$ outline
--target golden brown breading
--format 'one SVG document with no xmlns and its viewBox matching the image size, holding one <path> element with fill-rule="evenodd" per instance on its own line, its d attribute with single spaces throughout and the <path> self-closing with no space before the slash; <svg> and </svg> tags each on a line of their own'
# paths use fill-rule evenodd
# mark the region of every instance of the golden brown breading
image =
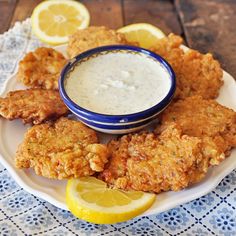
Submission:
<svg viewBox="0 0 236 236">
<path fill-rule="evenodd" d="M 110 45 L 125 44 L 126 40 L 124 35 L 115 31 L 116 30 L 109 29 L 103 26 L 97 27 L 99 26 L 91 26 L 85 29 L 79 30 L 72 35 L 69 39 L 67 50 L 67 52 L 70 58 L 72 58 L 83 52 L 96 47 Z"/>
<path fill-rule="evenodd" d="M 218 61 L 214 59 L 212 55 L 208 53 L 204 55 L 194 50 L 188 50 L 183 57 L 183 62 L 180 73 L 177 74 L 177 84 L 178 88 L 177 93 L 178 98 L 183 98 L 195 95 L 199 95 L 206 99 L 212 99 L 218 97 L 219 93 L 219 90 L 223 84 L 222 75 L 223 77 L 223 72 Z"/>
<path fill-rule="evenodd" d="M 180 47 L 183 41 L 181 37 L 173 34 L 170 34 L 169 36 L 158 40 L 155 47 L 149 49 L 160 55 L 169 62 L 175 72 L 176 76 L 176 85 L 177 83 L 175 99 L 176 98 L 184 99 L 183 98 L 195 95 L 199 95 L 206 99 L 215 98 L 218 96 L 220 87 L 223 85 L 222 77 L 223 73 L 221 68 L 219 62 L 213 59 L 212 55 L 208 53 L 204 55 L 194 50 L 189 50 L 185 52 Z"/>
<path fill-rule="evenodd" d="M 189 97 L 184 100 L 180 100 L 175 103 L 172 103 L 162 114 L 160 118 L 162 123 L 162 127 L 171 122 L 175 122 L 180 126 L 183 131 L 183 134 L 202 138 L 206 147 L 206 151 L 209 155 L 211 159 L 211 164 L 217 164 L 224 159 L 224 154 L 228 155 L 231 148 L 236 146 L 236 114 L 234 111 L 219 104 L 213 100 L 205 100 L 199 96 L 192 96 L 194 97 Z"/>
<path fill-rule="evenodd" d="M 0 116 L 10 120 L 17 119 L 22 119 L 23 123 L 28 123 L 39 124 L 45 121 L 58 118 L 59 117 L 68 114 L 68 110 L 61 99 L 58 91 L 54 90 L 32 89 L 22 90 L 13 91 L 9 92 L 5 98 L 0 98 Z"/>
<path fill-rule="evenodd" d="M 88 176 L 93 174 L 97 171 L 102 171 L 107 160 L 108 156 L 108 151 L 106 145 L 98 144 L 98 140 L 95 132 L 78 121 L 72 120 L 62 117 L 54 123 L 53 122 L 34 126 L 28 130 L 25 135 L 23 143 L 19 145 L 16 155 L 15 162 L 17 168 L 33 168 L 37 174 L 45 177 L 57 179 L 72 178 L 77 178 L 83 176 Z"/>
<path fill-rule="evenodd" d="M 172 67 L 176 74 L 176 76 L 178 76 L 181 70 L 183 59 L 184 51 L 180 47 L 183 41 L 183 39 L 179 36 L 175 35 L 172 33 L 167 36 L 169 37 L 165 37 L 158 40 L 157 41 L 154 47 L 150 48 L 151 51 L 153 51 L 163 57 Z"/>
<path fill-rule="evenodd" d="M 62 69 L 66 62 L 65 57 L 59 52 L 51 48 L 42 47 L 37 49 L 33 52 L 26 54 L 24 58 L 20 61 L 17 76 L 18 80 L 25 84 L 24 85 L 35 88 L 54 89 L 58 89 L 58 80 Z"/>
<path fill-rule="evenodd" d="M 99 175 L 103 180 L 117 188 L 126 189 L 131 189 L 143 191 L 148 191 L 157 193 L 164 191 L 172 190 L 177 191 L 186 187 L 190 184 L 200 181 L 205 175 L 208 169 L 208 158 L 204 157 L 202 153 L 202 144 L 201 139 L 181 134 L 181 129 L 174 124 L 172 124 L 158 136 L 153 133 L 141 133 L 125 135 L 121 139 L 111 141 L 108 146 L 111 153 L 111 157 L 103 172 Z"/>
</svg>

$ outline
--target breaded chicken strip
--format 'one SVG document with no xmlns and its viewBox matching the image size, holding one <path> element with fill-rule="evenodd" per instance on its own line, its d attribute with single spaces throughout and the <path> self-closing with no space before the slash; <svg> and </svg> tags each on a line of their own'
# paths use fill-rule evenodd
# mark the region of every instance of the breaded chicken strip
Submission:
<svg viewBox="0 0 236 236">
<path fill-rule="evenodd" d="M 45 121 L 58 118 L 65 115 L 69 112 L 67 108 L 61 99 L 58 91 L 54 90 L 32 89 L 22 90 L 13 91 L 9 92 L 5 98 L 0 98 L 0 116 L 10 120 L 17 119 L 22 119 L 23 123 L 28 123 L 39 124 Z"/>
<path fill-rule="evenodd" d="M 67 52 L 70 58 L 72 58 L 83 52 L 93 48 L 102 46 L 111 45 L 125 44 L 126 40 L 124 35 L 115 31 L 116 30 L 109 29 L 103 26 L 91 26 L 87 28 L 79 30 L 72 35 L 69 39 L 67 50 Z"/>
<path fill-rule="evenodd" d="M 88 176 L 103 170 L 104 165 L 107 161 L 108 155 L 108 151 L 106 145 L 98 144 L 98 140 L 95 132 L 82 124 L 81 122 L 62 117 L 54 123 L 53 122 L 34 126 L 28 130 L 25 135 L 23 143 L 19 145 L 16 155 L 15 162 L 17 168 L 33 168 L 37 174 L 45 177 L 57 179 L 72 178 L 77 178 L 83 176 Z"/>
<path fill-rule="evenodd" d="M 186 135 L 198 137 L 203 139 L 205 146 L 205 154 L 210 156 L 212 165 L 217 164 L 224 159 L 226 154 L 226 156 L 230 154 L 230 149 L 236 146 L 236 113 L 231 109 L 225 107 L 219 104 L 213 100 L 205 100 L 199 96 L 193 96 L 176 102 L 171 104 L 162 114 L 160 118 L 162 124 L 162 128 L 170 122 L 176 122 L 181 128 Z"/>
<path fill-rule="evenodd" d="M 175 98 L 180 99 L 191 96 L 195 95 L 199 95 L 206 99 L 215 98 L 218 96 L 220 87 L 223 85 L 222 77 L 223 73 L 221 68 L 219 62 L 214 59 L 212 55 L 208 53 L 204 55 L 194 50 L 189 49 L 188 51 L 184 52 L 180 46 L 183 41 L 181 37 L 173 34 L 168 35 L 170 36 L 158 40 L 155 46 L 150 49 L 161 56 L 169 62 L 175 72 L 176 76 L 176 81 L 177 85 Z"/>
<path fill-rule="evenodd" d="M 35 88 L 52 89 L 58 89 L 58 80 L 62 69 L 66 63 L 65 57 L 59 52 L 51 48 L 42 47 L 35 50 L 34 52 L 30 52 L 20 61 L 17 76 L 18 80 L 22 82 L 24 85 Z"/>
<path fill-rule="evenodd" d="M 103 172 L 101 173 L 99 177 L 111 185 L 118 188 L 127 190 L 131 189 L 158 193 L 162 191 L 168 191 L 170 190 L 177 191 L 184 188 L 193 183 L 199 182 L 205 176 L 208 169 L 208 160 L 202 153 L 202 144 L 201 139 L 194 137 L 190 137 L 186 135 L 182 135 L 181 130 L 174 124 L 172 124 L 158 136 L 153 133 L 141 133 L 125 135 L 118 140 L 113 140 L 109 143 L 108 148 L 111 153 L 111 157 Z"/>
</svg>

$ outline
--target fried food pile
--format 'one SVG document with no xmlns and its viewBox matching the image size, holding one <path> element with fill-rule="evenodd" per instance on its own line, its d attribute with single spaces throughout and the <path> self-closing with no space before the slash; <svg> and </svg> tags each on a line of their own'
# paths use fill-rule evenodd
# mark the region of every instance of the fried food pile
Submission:
<svg viewBox="0 0 236 236">
<path fill-rule="evenodd" d="M 189 97 L 184 100 L 180 100 L 176 102 L 171 104 L 162 114 L 160 118 L 162 126 L 168 125 L 168 123 L 173 122 L 177 123 L 182 129 L 184 134 L 196 137 L 202 138 L 204 143 L 205 149 L 205 155 L 210 157 L 210 164 L 215 165 L 219 164 L 224 158 L 230 154 L 230 150 L 234 147 L 236 147 L 236 113 L 231 109 L 225 107 L 219 104 L 214 100 L 206 100 L 199 96 L 192 96 L 194 97 Z"/>
<path fill-rule="evenodd" d="M 171 34 L 167 37 L 157 40 L 156 45 L 150 49 L 164 58 L 172 67 L 176 75 L 177 86 L 175 96 L 171 104 L 159 117 L 160 122 L 152 132 L 143 131 L 122 136 L 115 140 L 111 140 L 107 145 L 100 144 L 95 132 L 78 121 L 60 116 L 66 116 L 69 111 L 63 103 L 58 92 L 58 81 L 61 71 L 67 60 L 61 53 L 53 49 L 43 47 L 29 53 L 20 61 L 17 76 L 19 81 L 29 88 L 24 90 L 9 92 L 5 98 L 0 98 L 0 115 L 7 119 L 22 119 L 23 123 L 29 123 L 33 125 L 26 133 L 23 141 L 18 148 L 15 160 L 17 168 L 33 168 L 38 175 L 53 179 L 75 178 L 84 176 L 93 175 L 105 181 L 112 187 L 128 190 L 132 189 L 157 193 L 170 190 L 178 191 L 202 180 L 211 166 L 220 164 L 230 153 L 236 145 L 236 112 L 219 104 L 215 100 L 223 83 L 222 77 L 223 73 L 219 63 L 210 53 L 203 54 L 191 49 L 185 50 L 182 45 L 183 39 L 179 36 Z M 91 26 L 86 29 L 79 30 L 70 37 L 67 49 L 68 58 L 72 58 L 85 51 L 99 46 L 119 44 L 137 45 L 137 42 L 128 42 L 124 35 L 108 28 Z"/>
<path fill-rule="evenodd" d="M 126 135 L 117 140 L 112 140 L 108 145 L 111 157 L 103 172 L 100 174 L 100 178 L 112 185 L 118 188 L 130 190 L 131 189 L 154 192 L 157 193 L 164 191 L 172 190 L 177 191 L 199 181 L 204 178 L 209 167 L 220 164 L 230 153 L 231 149 L 236 146 L 236 112 L 219 104 L 213 100 L 206 100 L 199 96 L 193 96 L 173 103 L 164 111 L 160 118 L 161 124 L 156 128 L 155 132 L 143 132 Z"/>
<path fill-rule="evenodd" d="M 112 140 L 108 145 L 109 150 L 111 153 L 111 157 L 104 171 L 100 174 L 100 178 L 118 188 L 129 190 L 131 189 L 158 193 L 162 191 L 172 190 L 177 191 L 188 186 L 190 184 L 200 181 L 205 175 L 207 171 L 209 162 L 202 152 L 202 142 L 200 138 L 183 135 L 181 129 L 174 123 L 168 127 L 159 135 L 154 134 L 153 132 L 149 133 L 142 132 L 140 133 L 126 135 L 117 140 Z"/>
</svg>

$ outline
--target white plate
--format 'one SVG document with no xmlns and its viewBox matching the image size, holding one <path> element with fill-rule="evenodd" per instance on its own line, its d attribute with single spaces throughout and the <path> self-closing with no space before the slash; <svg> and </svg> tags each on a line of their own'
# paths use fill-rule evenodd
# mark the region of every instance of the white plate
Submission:
<svg viewBox="0 0 236 236">
<path fill-rule="evenodd" d="M 35 175 L 32 170 L 20 170 L 15 168 L 14 163 L 14 158 L 17 147 L 22 141 L 24 134 L 29 126 L 24 126 L 21 121 L 9 121 L 4 119 L 0 119 L 0 161 L 7 169 L 18 184 L 27 191 L 36 196 L 49 202 L 57 207 L 68 210 L 65 201 L 65 191 L 66 181 L 51 180 L 46 178 Z M 152 207 L 143 214 L 146 215 L 156 214 L 162 212 L 200 197 L 206 194 L 215 188 L 223 178 L 231 172 L 236 166 L 236 149 L 234 149 L 229 157 L 222 163 L 218 166 L 210 169 L 205 179 L 201 182 L 179 192 L 167 192 L 159 194 L 156 201 Z M 220 103 L 235 110 L 236 110 L 236 84 L 234 78 L 227 73 L 225 71 L 223 75 L 224 85 L 220 91 L 220 95 L 217 100 Z M 16 81 L 16 77 L 14 74 L 8 81 L 1 96 L 5 96 L 8 91 L 23 88 L 25 88 Z M 65 46 L 61 46 L 56 49 L 64 53 L 65 51 Z M 112 135 L 100 135 L 102 138 L 113 137 Z"/>
</svg>

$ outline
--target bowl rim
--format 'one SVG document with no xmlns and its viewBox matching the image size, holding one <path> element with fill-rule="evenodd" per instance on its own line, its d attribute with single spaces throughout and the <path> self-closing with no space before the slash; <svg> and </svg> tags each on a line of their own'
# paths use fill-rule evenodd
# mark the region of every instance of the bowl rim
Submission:
<svg viewBox="0 0 236 236">
<path fill-rule="evenodd" d="M 151 116 L 149 116 L 144 119 L 139 119 L 134 121 L 124 122 L 126 121 L 119 122 L 121 123 L 115 122 L 101 122 L 93 119 L 89 119 L 85 117 L 73 110 L 73 108 L 68 107 L 72 113 L 73 114 L 78 117 L 78 118 L 82 120 L 82 118 L 84 122 L 93 122 L 94 126 L 98 124 L 99 125 L 104 125 L 115 126 L 119 127 L 126 125 L 133 125 L 141 123 L 139 122 L 144 122 L 158 116 L 160 112 L 162 112 L 171 102 L 165 107 L 165 108 L 159 111 L 158 111 Z"/>
<path fill-rule="evenodd" d="M 84 123 L 92 127 L 97 127 L 97 128 L 113 130 L 118 130 L 134 128 L 141 126 L 143 126 L 151 122 L 156 119 L 159 113 L 145 120 L 142 120 L 136 123 L 123 123 L 125 124 L 119 123 L 114 123 L 116 124 L 110 123 L 97 123 L 92 120 L 86 120 L 82 117 L 74 113 L 72 113 L 76 116 L 78 116 L 78 119 Z"/>
<path fill-rule="evenodd" d="M 69 60 L 70 61 L 66 64 L 61 72 L 59 80 L 59 92 L 64 102 L 68 108 L 73 110 L 73 113 L 78 113 L 82 116 L 88 119 L 92 119 L 101 122 L 124 123 L 136 121 L 140 119 L 144 119 L 156 113 L 160 110 L 167 106 L 173 97 L 176 87 L 176 77 L 174 72 L 172 68 L 168 62 L 163 58 L 159 55 L 149 50 L 139 47 L 135 46 L 123 45 L 111 45 L 107 46 L 97 47 L 86 51 Z M 153 106 L 145 110 L 139 112 L 127 114 L 117 115 L 104 114 L 91 111 L 80 106 L 71 100 L 65 91 L 64 82 L 66 75 L 74 65 L 78 63 L 81 60 L 96 53 L 99 53 L 105 51 L 114 51 L 116 50 L 124 50 L 138 52 L 144 54 L 153 58 L 159 62 L 163 65 L 170 76 L 170 81 L 171 83 L 170 88 L 166 96 L 159 102 Z"/>
</svg>

